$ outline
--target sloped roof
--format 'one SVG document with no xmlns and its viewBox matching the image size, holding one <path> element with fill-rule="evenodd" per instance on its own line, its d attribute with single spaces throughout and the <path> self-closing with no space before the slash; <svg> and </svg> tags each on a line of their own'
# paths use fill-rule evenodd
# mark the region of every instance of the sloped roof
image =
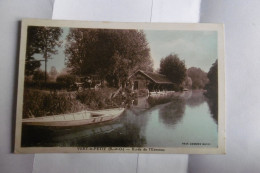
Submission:
<svg viewBox="0 0 260 173">
<path fill-rule="evenodd" d="M 130 78 L 135 74 L 137 73 L 141 73 L 150 79 L 154 82 L 160 84 L 173 84 L 166 76 L 158 73 L 150 72 L 139 70 L 136 72 L 132 75 L 131 74 Z"/>
</svg>

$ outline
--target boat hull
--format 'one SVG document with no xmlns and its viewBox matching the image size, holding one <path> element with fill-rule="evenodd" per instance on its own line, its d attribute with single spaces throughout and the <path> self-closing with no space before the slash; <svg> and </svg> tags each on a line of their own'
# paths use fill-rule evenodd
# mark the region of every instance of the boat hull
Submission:
<svg viewBox="0 0 260 173">
<path fill-rule="evenodd" d="M 92 111 L 94 112 L 89 111 L 85 111 L 77 113 L 60 115 L 50 116 L 45 117 L 33 118 L 23 119 L 23 124 L 25 125 L 38 126 L 58 126 L 62 127 L 71 126 L 78 126 L 87 125 L 105 122 L 113 120 L 117 118 L 124 112 L 124 108 L 120 108 L 113 111 L 112 109 L 99 111 Z"/>
</svg>

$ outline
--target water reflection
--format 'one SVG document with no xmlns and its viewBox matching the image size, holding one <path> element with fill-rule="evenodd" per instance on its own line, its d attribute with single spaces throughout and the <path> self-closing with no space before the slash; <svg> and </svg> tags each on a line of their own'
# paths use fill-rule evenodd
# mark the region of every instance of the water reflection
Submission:
<svg viewBox="0 0 260 173">
<path fill-rule="evenodd" d="M 123 147 L 129 147 L 133 146 L 140 147 L 145 145 L 146 141 L 144 136 L 142 136 L 141 127 L 144 126 L 147 121 L 147 116 L 136 116 L 129 110 L 124 113 L 119 119 L 109 122 L 96 125 L 73 127 L 65 127 L 67 128 L 57 127 L 59 128 L 51 127 L 23 126 L 22 147 L 38 146 L 42 146 L 51 147 L 55 146 L 64 147 L 73 146 L 71 147 L 84 146 L 92 146 Z"/>
<path fill-rule="evenodd" d="M 109 133 L 104 133 L 96 135 L 92 135 L 88 137 L 82 138 L 78 140 L 74 140 L 71 146 L 91 146 L 118 147 L 129 147 L 134 146 L 139 147 L 143 146 L 146 142 L 144 137 L 140 135 L 140 127 L 139 127 L 134 124 L 123 124 L 125 125 L 117 129 L 115 129 Z"/>
<path fill-rule="evenodd" d="M 210 111 L 211 114 L 215 122 L 218 124 L 218 99 L 216 98 L 208 98 L 207 101 Z"/>
<path fill-rule="evenodd" d="M 141 131 L 143 126 L 145 126 L 147 121 L 147 117 L 145 116 L 137 116 L 130 110 L 128 110 L 124 112 L 124 114 L 117 120 L 112 122 L 106 123 L 104 124 L 108 124 L 113 125 L 117 124 L 117 128 L 114 127 L 110 132 L 97 134 L 93 134 L 90 136 L 77 140 L 73 145 L 74 146 L 92 146 L 123 147 L 133 147 L 131 146 L 141 147 L 145 145 L 146 141 L 145 137 Z"/>
<path fill-rule="evenodd" d="M 167 126 L 175 127 L 173 125 L 177 124 L 181 119 L 185 111 L 185 100 L 181 98 L 177 97 L 178 98 L 173 99 L 173 101 L 165 106 L 163 107 L 164 108 L 159 110 L 159 121 L 164 123 Z"/>
<path fill-rule="evenodd" d="M 196 107 L 200 105 L 205 102 L 206 99 L 205 98 L 203 94 L 204 93 L 199 90 L 194 90 L 194 92 L 193 90 L 190 98 L 186 100 L 186 104 L 191 107 Z"/>
<path fill-rule="evenodd" d="M 23 126 L 22 129 L 22 147 L 29 147 L 34 146 L 51 147 L 58 146 L 62 147 L 77 146 L 86 146 L 93 147 L 97 146 L 132 147 L 178 147 L 182 146 L 182 142 L 195 142 L 202 141 L 211 143 L 211 145 L 206 147 L 217 146 L 217 99 L 205 98 L 202 91 L 188 91 L 176 95 L 172 102 L 152 107 L 147 106 L 146 98 L 139 98 L 138 103 L 131 108 L 127 110 L 117 120 L 96 125 L 90 125 L 78 127 L 60 128 L 37 127 Z"/>
</svg>

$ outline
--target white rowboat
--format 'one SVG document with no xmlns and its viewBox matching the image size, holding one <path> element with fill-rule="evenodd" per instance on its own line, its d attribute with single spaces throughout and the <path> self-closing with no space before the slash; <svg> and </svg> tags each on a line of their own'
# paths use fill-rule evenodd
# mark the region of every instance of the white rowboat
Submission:
<svg viewBox="0 0 260 173">
<path fill-rule="evenodd" d="M 83 125 L 94 124 L 112 120 L 117 118 L 118 117 L 124 112 L 125 108 L 116 108 L 114 109 L 110 109 L 91 111 L 85 111 L 74 113 L 57 115 L 40 117 L 32 118 L 27 118 L 22 120 L 23 124 L 27 125 L 42 126 L 78 126 Z"/>
</svg>

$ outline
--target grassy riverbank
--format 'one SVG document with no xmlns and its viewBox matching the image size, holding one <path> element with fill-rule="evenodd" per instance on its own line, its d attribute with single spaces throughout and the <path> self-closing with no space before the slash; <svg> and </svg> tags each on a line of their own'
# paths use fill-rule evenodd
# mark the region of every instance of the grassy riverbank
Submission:
<svg viewBox="0 0 260 173">
<path fill-rule="evenodd" d="M 34 90 L 26 89 L 24 92 L 23 116 L 23 118 L 33 117 L 37 117 L 51 115 L 55 115 L 64 113 L 75 112 L 83 110 L 87 108 L 84 104 L 80 103 L 80 101 L 76 100 L 76 94 L 67 92 L 65 93 L 54 92 L 50 92 L 42 90 Z"/>
<path fill-rule="evenodd" d="M 92 90 L 88 89 L 84 91 L 80 92 L 55 91 L 49 92 L 51 91 L 43 90 L 25 89 L 24 94 L 23 114 L 23 118 L 36 117 L 52 115 L 56 115 L 66 113 L 78 112 L 84 110 L 94 110 L 114 108 L 124 106 L 127 102 L 131 100 L 128 94 L 120 92 L 118 95 L 112 98 L 111 95 L 118 89 L 114 88 L 102 88 L 98 90 Z"/>
</svg>

